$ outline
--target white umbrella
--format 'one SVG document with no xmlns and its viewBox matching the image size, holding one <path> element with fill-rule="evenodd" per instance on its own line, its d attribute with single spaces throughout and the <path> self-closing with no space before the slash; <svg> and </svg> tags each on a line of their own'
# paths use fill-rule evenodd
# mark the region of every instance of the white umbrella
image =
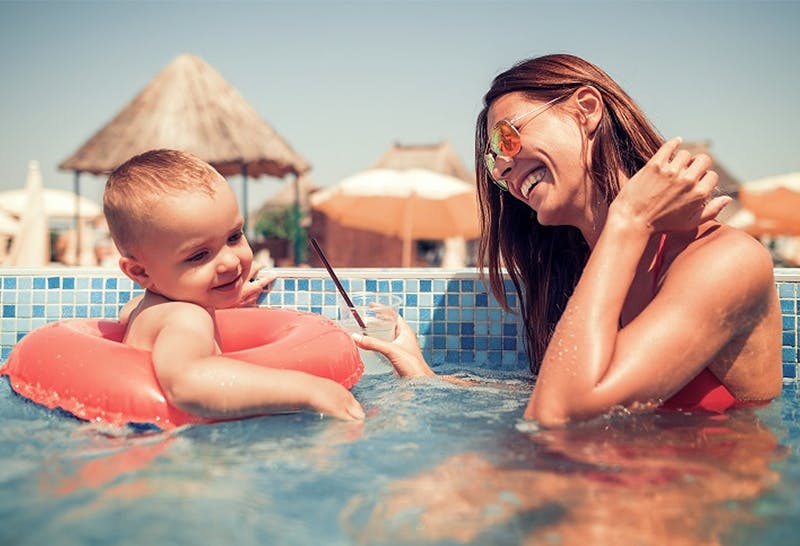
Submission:
<svg viewBox="0 0 800 546">
<path fill-rule="evenodd" d="M 30 160 L 29 165 L 25 191 L 27 195 L 25 206 L 20 215 L 19 233 L 13 238 L 7 264 L 9 265 L 37 267 L 47 265 L 50 261 L 48 220 L 45 213 L 42 192 L 42 180 L 38 162 Z"/>
<path fill-rule="evenodd" d="M 471 185 L 455 178 L 424 169 L 393 170 L 389 169 L 371 169 L 347 178 L 335 185 L 311 194 L 311 206 L 345 226 L 368 230 L 399 237 L 403 240 L 402 264 L 409 267 L 411 259 L 411 241 L 417 239 L 445 239 L 453 237 L 475 238 L 480 233 L 475 190 Z"/>
<path fill-rule="evenodd" d="M 0 211 L 0 236 L 5 235 L 14 235 L 18 233 L 19 229 L 19 221 L 11 216 L 7 213 L 1 210 Z"/>
<path fill-rule="evenodd" d="M 76 195 L 73 191 L 51 188 L 42 188 L 43 204 L 44 210 L 48 217 L 63 219 L 71 219 L 75 217 L 76 209 Z M 14 216 L 21 216 L 27 202 L 28 194 L 26 188 L 17 189 L 0 192 L 0 209 Z M 94 201 L 81 195 L 77 203 L 80 217 L 86 219 L 92 219 L 102 214 L 102 207 Z"/>
</svg>

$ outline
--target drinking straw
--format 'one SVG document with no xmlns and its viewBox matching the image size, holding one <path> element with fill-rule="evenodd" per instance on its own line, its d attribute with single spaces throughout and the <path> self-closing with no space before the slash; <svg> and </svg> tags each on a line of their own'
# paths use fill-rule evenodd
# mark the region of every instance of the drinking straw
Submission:
<svg viewBox="0 0 800 546">
<path fill-rule="evenodd" d="M 366 326 L 356 309 L 350 298 L 342 285 L 333 269 L 315 238 L 311 237 L 310 239 L 314 249 L 323 263 L 341 295 L 356 321 L 364 333 L 366 333 Z"/>
</svg>

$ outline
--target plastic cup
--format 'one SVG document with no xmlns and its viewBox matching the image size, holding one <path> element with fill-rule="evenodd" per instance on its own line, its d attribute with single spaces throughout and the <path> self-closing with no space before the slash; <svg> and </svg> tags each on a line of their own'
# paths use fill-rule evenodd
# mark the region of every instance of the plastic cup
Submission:
<svg viewBox="0 0 800 546">
<path fill-rule="evenodd" d="M 358 292 L 350 295 L 353 305 L 360 316 L 366 327 L 365 335 L 386 341 L 392 341 L 395 336 L 396 323 L 402 300 L 400 296 L 383 293 L 372 293 Z M 388 373 L 393 372 L 393 367 L 387 358 L 380 353 L 359 348 L 359 352 L 365 367 L 364 374 L 368 375 Z M 339 323 L 347 331 L 353 333 L 364 333 L 347 305 L 340 298 L 339 315 Z"/>
</svg>

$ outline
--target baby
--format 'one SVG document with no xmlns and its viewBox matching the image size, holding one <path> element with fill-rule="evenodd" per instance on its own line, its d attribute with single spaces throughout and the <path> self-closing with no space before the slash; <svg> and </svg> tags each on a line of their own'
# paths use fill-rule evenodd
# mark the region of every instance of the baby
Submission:
<svg viewBox="0 0 800 546">
<path fill-rule="evenodd" d="M 104 210 L 111 235 L 121 255 L 119 265 L 124 274 L 145 289 L 144 297 L 124 309 L 120 319 L 128 321 L 123 343 L 151 352 L 156 377 L 169 402 L 180 409 L 205 417 L 227 419 L 306 409 L 344 419 L 364 419 L 364 411 L 349 391 L 334 381 L 301 372 L 266 368 L 221 356 L 219 334 L 215 321 L 215 310 L 239 305 L 247 300 L 253 255 L 243 232 L 243 222 L 234 193 L 225 179 L 209 164 L 187 153 L 173 150 L 153 150 L 134 157 L 114 170 L 107 181 L 104 194 Z"/>
</svg>

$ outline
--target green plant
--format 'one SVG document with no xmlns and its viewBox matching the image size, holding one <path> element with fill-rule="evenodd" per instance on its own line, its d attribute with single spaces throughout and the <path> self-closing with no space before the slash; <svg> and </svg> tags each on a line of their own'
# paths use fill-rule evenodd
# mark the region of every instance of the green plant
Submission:
<svg viewBox="0 0 800 546">
<path fill-rule="evenodd" d="M 290 240 L 294 240 L 294 230 L 293 207 L 283 207 L 285 208 L 268 209 L 264 210 L 258 217 L 256 225 L 256 233 L 265 238 L 278 238 Z"/>
</svg>

